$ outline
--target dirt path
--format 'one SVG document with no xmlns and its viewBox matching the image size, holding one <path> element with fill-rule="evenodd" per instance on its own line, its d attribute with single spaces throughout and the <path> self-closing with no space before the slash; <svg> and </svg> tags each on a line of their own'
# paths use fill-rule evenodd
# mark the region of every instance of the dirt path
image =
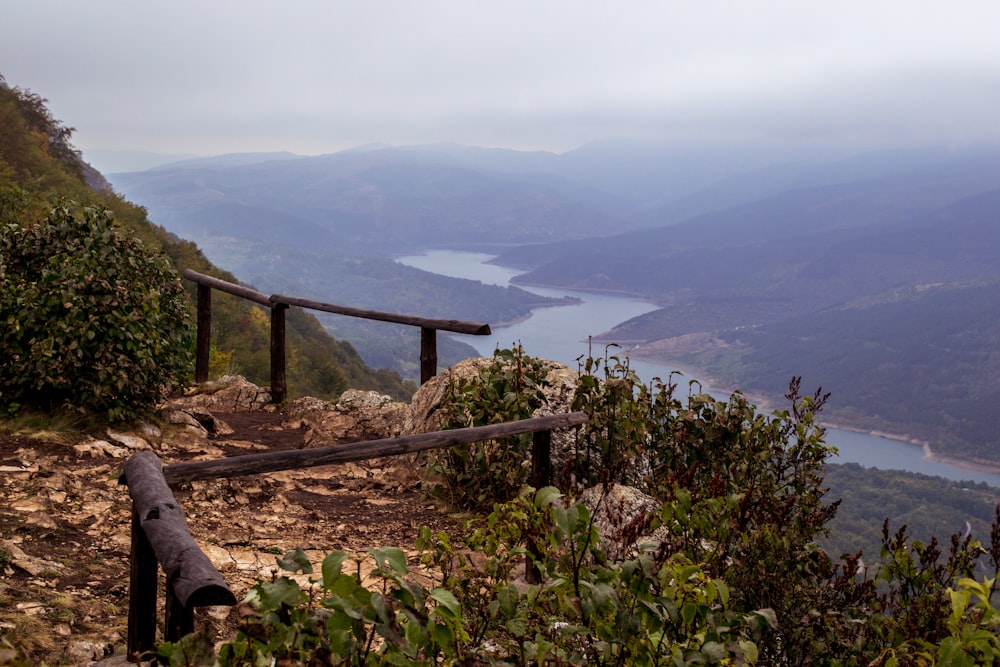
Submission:
<svg viewBox="0 0 1000 667">
<path fill-rule="evenodd" d="M 88 664 L 94 659 L 123 654 L 127 611 L 130 501 L 126 488 L 116 482 L 129 449 L 111 441 L 18 436 L 0 431 L 0 666 L 12 655 L 12 645 L 25 654 L 29 663 Z M 180 485 L 174 492 L 185 511 L 192 534 L 220 570 L 239 599 L 259 577 L 269 578 L 275 569 L 275 556 L 301 546 L 316 566 L 332 549 L 362 556 L 368 547 L 398 546 L 407 551 L 416 578 L 423 578 L 413 544 L 421 525 L 455 534 L 461 525 L 421 494 L 422 476 L 413 461 L 398 458 Z M 149 441 L 164 463 L 303 447 L 304 430 L 285 427 L 281 414 L 262 412 L 212 413 L 233 430 L 201 440 L 164 435 L 161 442 Z M 233 630 L 227 608 L 200 615 L 199 622 L 214 624 L 220 638 Z"/>
</svg>

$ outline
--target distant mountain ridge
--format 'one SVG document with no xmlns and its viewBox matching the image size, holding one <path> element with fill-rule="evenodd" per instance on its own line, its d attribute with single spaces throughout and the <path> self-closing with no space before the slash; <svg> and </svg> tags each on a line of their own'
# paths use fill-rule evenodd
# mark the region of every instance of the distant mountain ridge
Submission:
<svg viewBox="0 0 1000 667">
<path fill-rule="evenodd" d="M 610 237 L 509 250 L 498 262 L 533 268 L 515 280 L 528 284 L 552 284 L 579 289 L 618 289 L 657 301 L 664 307 L 619 325 L 601 338 L 638 345 L 639 354 L 686 363 L 702 369 L 723 385 L 776 398 L 793 373 L 832 391 L 831 416 L 842 423 L 896 433 L 933 443 L 937 453 L 993 465 L 1000 463 L 1000 422 L 991 406 L 1000 401 L 1000 304 L 994 296 L 1000 288 L 1000 154 L 980 153 L 942 158 L 905 171 L 847 182 L 792 190 L 667 226 Z"/>
<path fill-rule="evenodd" d="M 548 177 L 539 182 L 470 167 L 442 152 L 415 150 L 377 150 L 234 164 L 202 160 L 166 165 L 150 171 L 113 175 L 114 186 L 130 197 L 143 202 L 155 217 L 177 233 L 194 238 L 206 235 L 243 236 L 314 249 L 313 235 L 328 239 L 343 251 L 391 253 L 445 245 L 503 245 L 607 233 L 616 228 L 610 217 L 579 200 L 602 195 L 584 192 L 584 187 Z"/>
</svg>

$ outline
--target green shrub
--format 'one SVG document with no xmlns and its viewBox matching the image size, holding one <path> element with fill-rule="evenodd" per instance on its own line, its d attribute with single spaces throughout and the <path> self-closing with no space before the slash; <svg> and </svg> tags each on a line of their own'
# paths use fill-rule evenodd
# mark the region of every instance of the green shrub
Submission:
<svg viewBox="0 0 1000 667">
<path fill-rule="evenodd" d="M 139 417 L 173 388 L 182 384 L 190 374 L 193 349 L 189 316 L 179 278 L 163 256 L 116 229 L 107 210 L 99 208 L 79 209 L 67 202 L 53 209 L 46 220 L 36 225 L 7 219 L 0 224 L 0 408 L 11 414 L 23 407 L 46 410 L 74 408 L 114 422 Z"/>
<path fill-rule="evenodd" d="M 472 379 L 462 378 L 449 385 L 449 398 L 443 407 L 446 412 L 444 429 L 488 425 L 530 418 L 544 402 L 543 389 L 546 383 L 546 371 L 543 360 L 525 355 L 522 346 L 500 350 L 495 351 L 493 362 Z M 527 434 L 504 439 L 457 446 L 434 452 L 434 471 L 441 475 L 443 482 L 439 489 L 451 503 L 462 508 L 489 511 L 495 502 L 504 502 L 514 497 L 529 479 L 532 436 Z"/>
<path fill-rule="evenodd" d="M 650 550 L 622 563 L 608 564 L 596 540 L 586 507 L 569 505 L 553 487 L 537 490 L 527 488 L 511 502 L 497 505 L 482 528 L 468 530 L 454 547 L 447 536 L 423 528 L 417 545 L 434 583 L 425 586 L 412 578 L 404 551 L 393 547 L 367 550 L 375 566 L 363 579 L 360 562 L 339 551 L 323 559 L 319 577 L 304 585 L 286 574 L 255 584 L 240 607 L 240 628 L 234 640 L 222 644 L 217 653 L 205 632 L 157 647 L 158 660 L 169 665 L 217 664 L 222 667 L 261 665 L 602 665 L 753 664 L 759 652 L 755 640 L 760 628 L 775 621 L 769 609 L 740 615 L 730 611 L 728 587 L 679 555 L 663 560 Z M 530 536 L 540 547 L 536 563 L 547 576 L 544 584 L 524 585 L 517 577 L 525 556 L 524 540 Z M 276 560 L 283 572 L 314 575 L 313 566 L 300 548 Z M 469 558 L 471 552 L 483 553 L 483 560 Z"/>
</svg>

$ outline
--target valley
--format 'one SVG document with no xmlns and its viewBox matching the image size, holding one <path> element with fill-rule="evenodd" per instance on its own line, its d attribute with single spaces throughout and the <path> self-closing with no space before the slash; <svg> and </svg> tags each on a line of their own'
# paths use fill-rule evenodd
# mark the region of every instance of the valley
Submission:
<svg viewBox="0 0 1000 667">
<path fill-rule="evenodd" d="M 264 291 L 282 291 L 347 305 L 429 316 L 486 321 L 496 326 L 525 319 L 534 307 L 564 305 L 565 292 L 547 292 L 538 286 L 595 294 L 632 295 L 645 307 L 605 318 L 572 334 L 583 354 L 586 339 L 629 346 L 635 360 L 667 361 L 695 369 L 721 387 L 736 388 L 773 403 L 793 374 L 838 396 L 827 418 L 855 429 L 895 433 L 914 441 L 933 442 L 934 454 L 988 467 L 1000 463 L 999 425 L 991 407 L 999 402 L 1000 340 L 1000 153 L 983 150 L 886 151 L 843 158 L 769 162 L 765 156 L 646 150 L 642 154 L 596 146 L 559 155 L 443 145 L 416 147 L 376 147 L 312 158 L 289 155 L 231 156 L 181 162 L 142 172 L 112 175 L 115 187 L 142 204 L 171 232 L 196 240 L 212 260 Z M 391 261 L 433 248 L 475 250 L 497 255 L 496 263 L 519 269 L 511 284 L 531 291 L 439 276 Z M 325 319 L 327 331 L 352 343 L 368 363 L 414 376 L 410 331 Z M 483 342 L 454 339 L 443 345 L 442 364 L 470 355 Z M 701 166 L 658 190 L 656 184 L 681 173 L 684 164 Z"/>
</svg>

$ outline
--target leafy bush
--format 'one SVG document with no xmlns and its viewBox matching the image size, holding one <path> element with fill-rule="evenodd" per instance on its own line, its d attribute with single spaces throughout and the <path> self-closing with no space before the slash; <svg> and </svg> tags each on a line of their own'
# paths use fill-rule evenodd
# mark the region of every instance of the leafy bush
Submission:
<svg viewBox="0 0 1000 667">
<path fill-rule="evenodd" d="M 187 379 L 192 367 L 192 335 L 182 287 L 176 273 L 161 255 L 115 229 L 108 210 L 97 208 L 76 209 L 70 202 L 55 207 L 43 223 L 22 224 L 5 216 L 0 233 L 0 405 L 10 413 L 26 407 L 48 410 L 70 407 L 118 421 L 134 419 Z"/>
<path fill-rule="evenodd" d="M 527 489 L 511 502 L 498 505 L 482 527 L 468 530 L 463 541 L 454 547 L 447 536 L 423 529 L 417 544 L 438 585 L 427 587 L 412 581 L 404 552 L 398 548 L 368 549 L 375 566 L 363 585 L 360 568 L 348 572 L 349 557 L 341 551 L 328 554 L 321 565 L 321 578 L 304 585 L 286 574 L 254 585 L 240 608 L 240 627 L 236 639 L 222 645 L 216 656 L 209 638 L 197 634 L 158 647 L 159 658 L 167 664 L 217 664 L 223 667 L 269 664 L 362 665 L 541 665 L 753 664 L 758 653 L 753 636 L 774 617 L 767 609 L 745 615 L 730 612 L 726 585 L 707 576 L 702 569 L 679 556 L 663 560 L 651 551 L 625 563 L 608 564 L 596 540 L 586 507 L 567 504 L 554 487 L 539 490 Z M 516 577 L 526 552 L 522 545 L 526 537 L 545 538 L 535 563 L 548 575 L 544 584 L 525 585 Z M 313 566 L 299 548 L 277 560 L 284 572 L 312 575 Z M 484 561 L 468 557 L 472 551 L 485 554 Z"/>
<path fill-rule="evenodd" d="M 597 539 L 591 515 L 585 506 L 572 504 L 553 487 L 536 490 L 527 487 L 511 502 L 498 504 L 485 520 L 469 522 L 455 544 L 447 534 L 421 529 L 417 543 L 427 585 L 415 582 L 404 551 L 395 547 L 367 550 L 374 567 L 362 577 L 362 559 L 337 551 L 324 557 L 318 580 L 306 554 L 299 548 L 276 560 L 283 574 L 255 584 L 237 610 L 238 635 L 217 648 L 206 630 L 157 647 L 161 664 L 231 667 L 268 664 L 351 665 L 711 665 L 715 664 L 942 665 L 965 666 L 995 664 L 1000 657 L 1000 613 L 991 603 L 997 577 L 976 580 L 961 573 L 968 561 L 961 555 L 933 565 L 926 559 L 927 549 L 917 544 L 907 547 L 901 533 L 887 538 L 894 562 L 879 573 L 888 590 L 878 597 L 871 587 L 863 587 L 863 613 L 855 615 L 850 602 L 800 618 L 784 616 L 770 608 L 743 609 L 731 582 L 711 575 L 706 565 L 650 545 L 622 562 L 609 562 Z M 545 575 L 541 584 L 528 584 L 518 576 L 527 558 Z M 769 645 L 776 637 L 811 646 L 811 653 Z M 912 626 L 912 614 L 935 616 L 934 630 Z M 993 538 L 991 552 L 1000 553 L 1000 540 Z M 833 596 L 804 600 L 816 605 Z"/>
<path fill-rule="evenodd" d="M 472 379 L 462 378 L 450 384 L 448 400 L 444 404 L 445 415 L 444 429 L 488 425 L 529 418 L 544 402 L 543 389 L 546 383 L 546 371 L 542 360 L 525 355 L 522 346 L 496 350 L 492 363 Z M 495 502 L 504 502 L 516 496 L 528 479 L 530 469 L 531 433 L 500 440 L 462 445 L 437 451 L 434 456 L 434 470 L 442 476 L 444 484 L 439 488 L 451 503 L 462 508 L 489 511 Z"/>
<path fill-rule="evenodd" d="M 427 586 L 413 582 L 403 552 L 397 548 L 369 549 L 376 566 L 370 578 L 343 569 L 350 557 L 337 551 L 324 561 L 321 582 L 306 587 L 287 576 L 257 584 L 240 610 L 240 634 L 217 654 L 205 635 L 161 646 L 160 656 L 173 664 L 193 664 L 196 653 L 221 665 L 280 664 L 681 665 L 696 664 L 955 665 L 1000 664 L 1000 614 L 992 604 L 1000 565 L 1000 506 L 996 511 L 988 545 L 954 535 L 949 550 L 911 540 L 904 530 L 883 533 L 883 562 L 866 566 L 858 554 L 832 558 L 815 544 L 837 507 L 824 501 L 822 466 L 828 451 L 815 417 L 827 398 L 821 392 L 800 396 L 798 378 L 789 384 L 789 409 L 761 415 L 738 393 L 720 402 L 690 383 L 686 401 L 677 397 L 674 383 L 640 384 L 623 361 L 611 358 L 585 361 L 576 405 L 592 416 L 576 442 L 576 471 L 599 483 L 625 479 L 657 497 L 660 507 L 628 525 L 619 537 L 632 543 L 624 560 L 612 561 L 600 542 L 592 512 L 555 489 L 523 487 L 512 499 L 495 503 L 487 517 L 470 521 L 457 539 L 422 528 L 417 545 L 433 582 Z M 458 394 L 465 417 L 502 421 L 505 403 L 517 413 L 531 409 L 538 383 L 523 381 L 539 368 L 518 349 L 499 353 L 492 366 Z M 312 566 L 299 550 L 278 561 L 283 570 L 309 573 Z M 509 455 L 504 467 L 482 470 L 520 470 L 521 460 Z M 499 448 L 489 457 L 471 460 L 499 465 Z M 637 536 L 659 531 L 646 545 Z M 592 374 L 603 366 L 603 382 Z"/>
</svg>

